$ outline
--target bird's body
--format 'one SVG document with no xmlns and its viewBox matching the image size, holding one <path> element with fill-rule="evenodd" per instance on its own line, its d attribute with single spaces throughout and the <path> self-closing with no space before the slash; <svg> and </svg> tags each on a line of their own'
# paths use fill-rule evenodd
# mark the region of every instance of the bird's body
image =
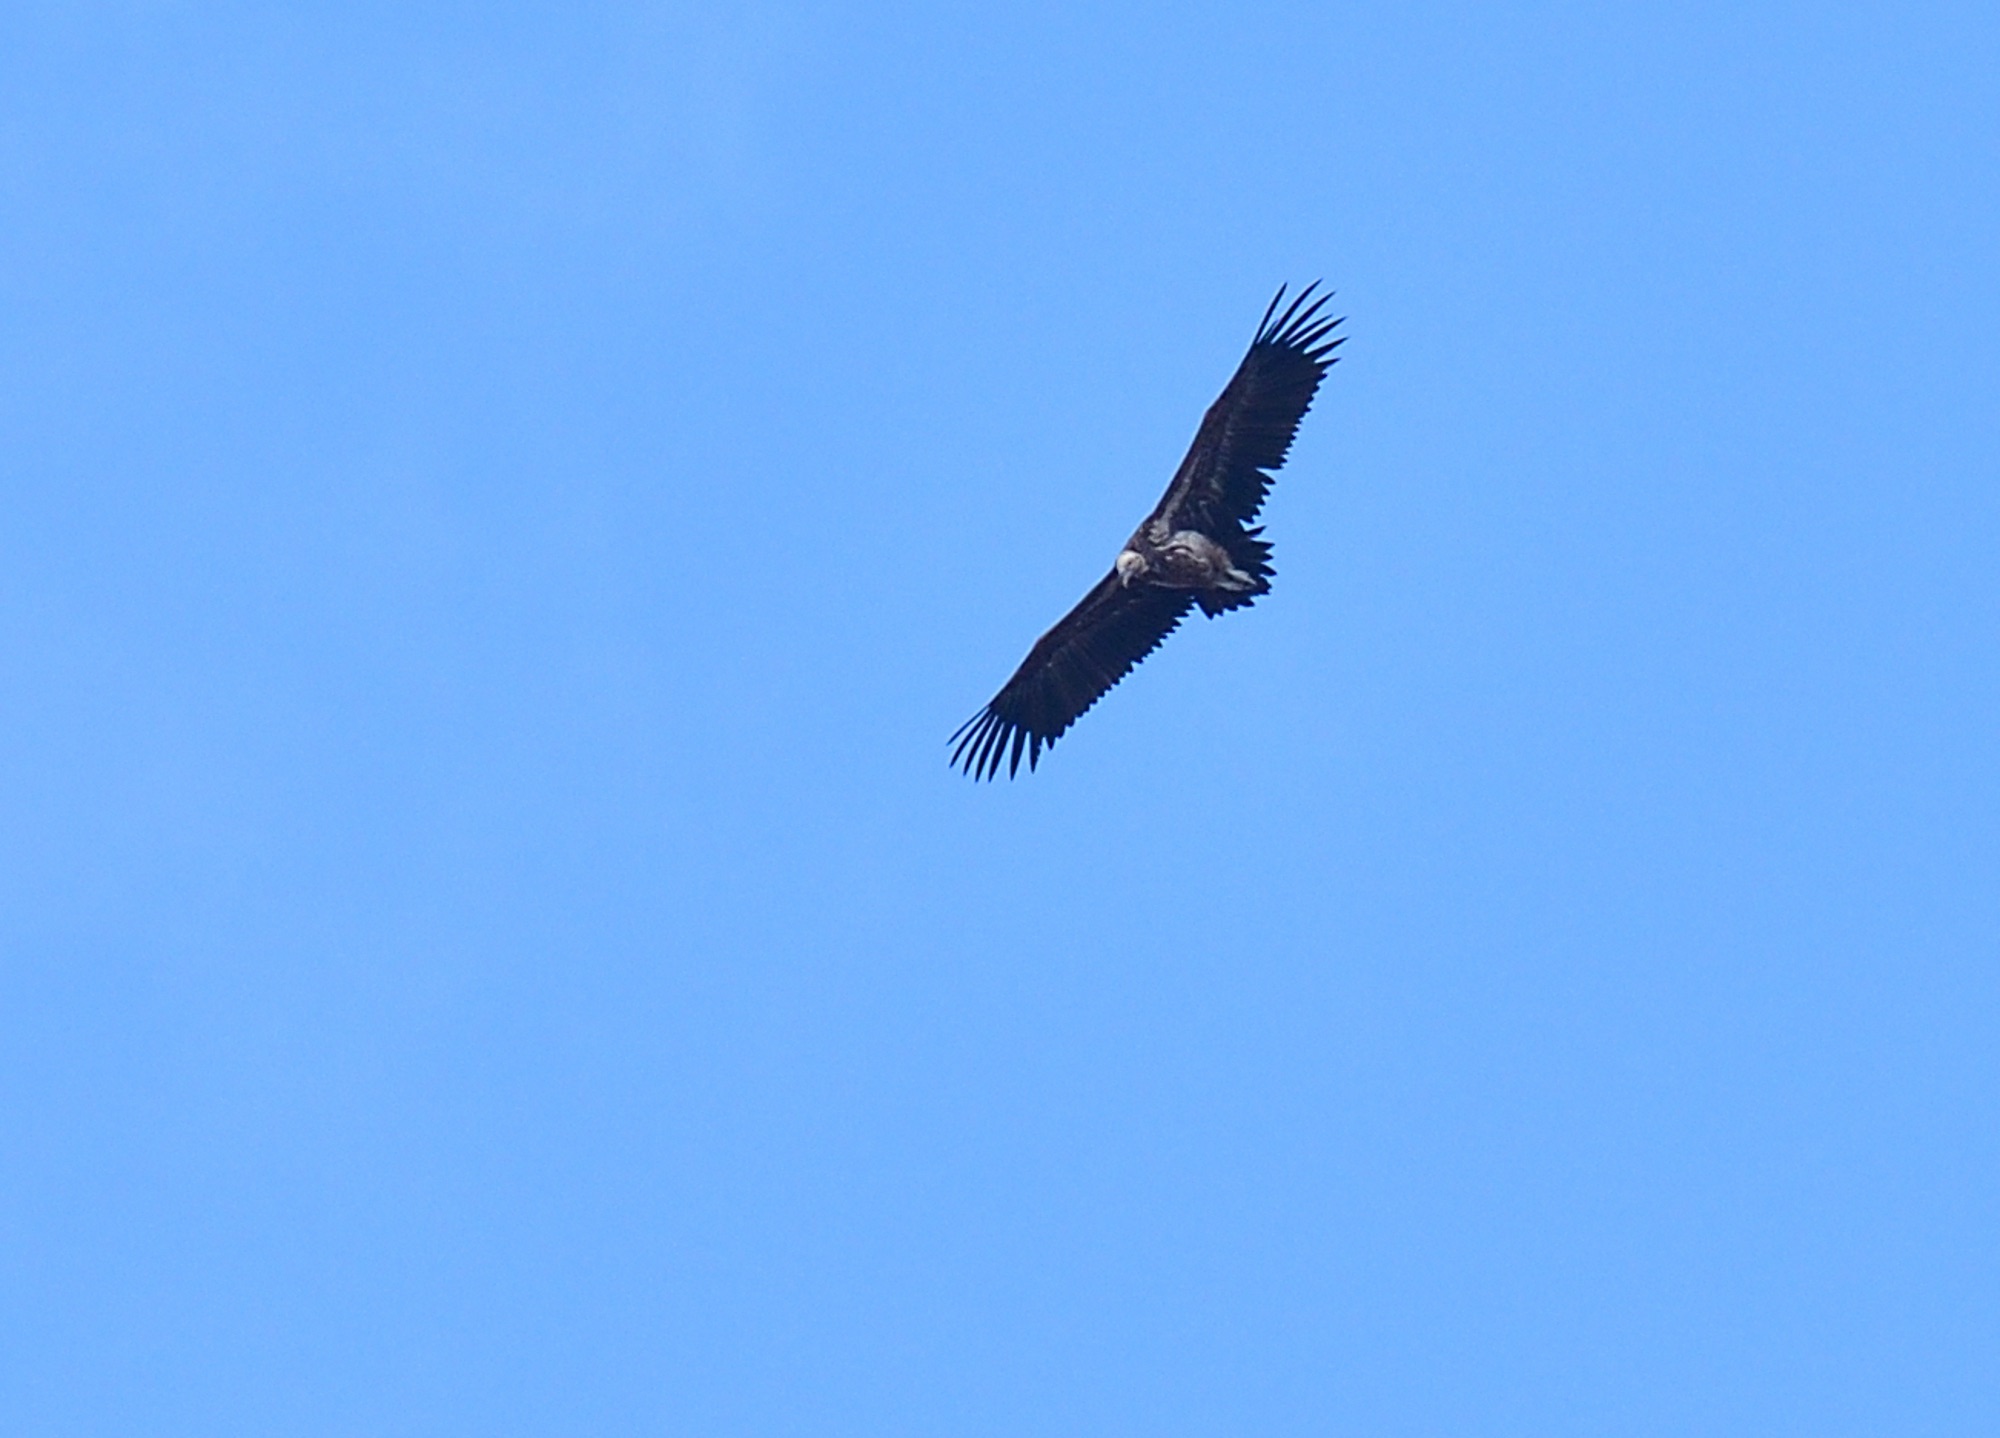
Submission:
<svg viewBox="0 0 2000 1438">
<path fill-rule="evenodd" d="M 1252 603 L 1271 587 L 1270 547 L 1253 521 L 1340 341 L 1330 335 L 1338 321 L 1319 318 L 1326 296 L 1311 300 L 1315 286 L 1307 286 L 1280 315 L 1283 288 L 1272 302 L 1238 370 L 1208 413 L 1164 497 L 1117 555 L 1112 569 L 1074 609 L 1043 636 L 997 696 L 954 736 L 953 760 L 975 777 L 992 778 L 1004 764 L 1014 774 L 1024 754 L 1033 770 L 1041 752 L 1163 640 L 1196 604 L 1210 617 Z"/>
<path fill-rule="evenodd" d="M 1268 583 L 1239 568 L 1227 548 L 1199 530 L 1171 530 L 1165 522 L 1150 522 L 1130 539 L 1113 566 L 1126 588 L 1139 583 L 1170 589 L 1207 590 L 1255 594 L 1268 587 Z"/>
</svg>

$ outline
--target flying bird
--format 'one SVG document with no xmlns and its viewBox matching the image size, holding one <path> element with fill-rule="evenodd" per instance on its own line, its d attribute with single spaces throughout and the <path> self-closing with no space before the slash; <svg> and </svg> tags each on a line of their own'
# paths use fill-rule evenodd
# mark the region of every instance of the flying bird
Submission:
<svg viewBox="0 0 2000 1438">
<path fill-rule="evenodd" d="M 1004 764 L 1012 778 L 1025 754 L 1032 772 L 1043 750 L 1169 635 L 1196 604 L 1209 618 L 1252 603 L 1271 588 L 1271 547 L 1254 521 L 1342 337 L 1331 334 L 1340 321 L 1320 315 L 1330 295 L 1315 297 L 1315 281 L 1279 312 L 1287 291 L 1281 285 L 1236 373 L 1203 418 L 1196 437 L 1161 500 L 1118 553 L 1110 572 L 1038 642 L 995 698 L 953 735 L 951 762 L 975 778 L 992 779 Z"/>
</svg>

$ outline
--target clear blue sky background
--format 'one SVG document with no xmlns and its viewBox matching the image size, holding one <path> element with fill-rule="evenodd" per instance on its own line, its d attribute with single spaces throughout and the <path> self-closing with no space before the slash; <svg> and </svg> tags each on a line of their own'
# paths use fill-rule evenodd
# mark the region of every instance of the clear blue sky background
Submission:
<svg viewBox="0 0 2000 1438">
<path fill-rule="evenodd" d="M 1991 6 L 23 4 L 0 23 L 0 1410 L 20 1435 L 1950 1435 L 2000 1432 L 2000 30 Z M 1352 334 L 1274 494 L 1279 589 L 1256 609 L 1178 634 L 1021 782 L 979 788 L 946 769 L 944 740 L 1099 573 L 1157 494 L 1280 280 L 1333 283 Z"/>
</svg>

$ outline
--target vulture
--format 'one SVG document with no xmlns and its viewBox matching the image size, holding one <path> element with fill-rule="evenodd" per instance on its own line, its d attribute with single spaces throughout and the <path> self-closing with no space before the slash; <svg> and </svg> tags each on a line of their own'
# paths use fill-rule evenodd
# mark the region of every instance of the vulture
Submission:
<svg viewBox="0 0 2000 1438">
<path fill-rule="evenodd" d="M 1025 754 L 1029 767 L 1090 707 L 1165 639 L 1197 604 L 1208 618 L 1251 604 L 1271 587 L 1271 548 L 1254 521 L 1342 337 L 1331 334 L 1341 320 L 1321 317 L 1328 298 L 1314 281 L 1282 308 L 1287 290 L 1281 285 L 1233 377 L 1203 418 L 1194 440 L 1158 505 L 1126 542 L 1108 574 L 1038 642 L 994 698 L 951 737 L 951 762 L 975 778 L 992 779 L 1004 765 L 1012 778 Z"/>
</svg>

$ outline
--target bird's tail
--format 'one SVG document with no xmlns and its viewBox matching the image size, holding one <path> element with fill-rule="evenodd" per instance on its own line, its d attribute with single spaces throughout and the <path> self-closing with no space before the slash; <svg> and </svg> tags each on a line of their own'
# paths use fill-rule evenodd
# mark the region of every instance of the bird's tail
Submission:
<svg viewBox="0 0 2000 1438">
<path fill-rule="evenodd" d="M 1251 586 L 1240 590 L 1208 590 L 1197 595 L 1198 603 L 1209 617 L 1249 605 L 1268 590 L 1275 572 L 1270 562 L 1273 546 L 1260 538 L 1263 531 L 1261 525 L 1227 538 L 1223 542 L 1235 568 L 1250 576 L 1254 582 Z"/>
</svg>

